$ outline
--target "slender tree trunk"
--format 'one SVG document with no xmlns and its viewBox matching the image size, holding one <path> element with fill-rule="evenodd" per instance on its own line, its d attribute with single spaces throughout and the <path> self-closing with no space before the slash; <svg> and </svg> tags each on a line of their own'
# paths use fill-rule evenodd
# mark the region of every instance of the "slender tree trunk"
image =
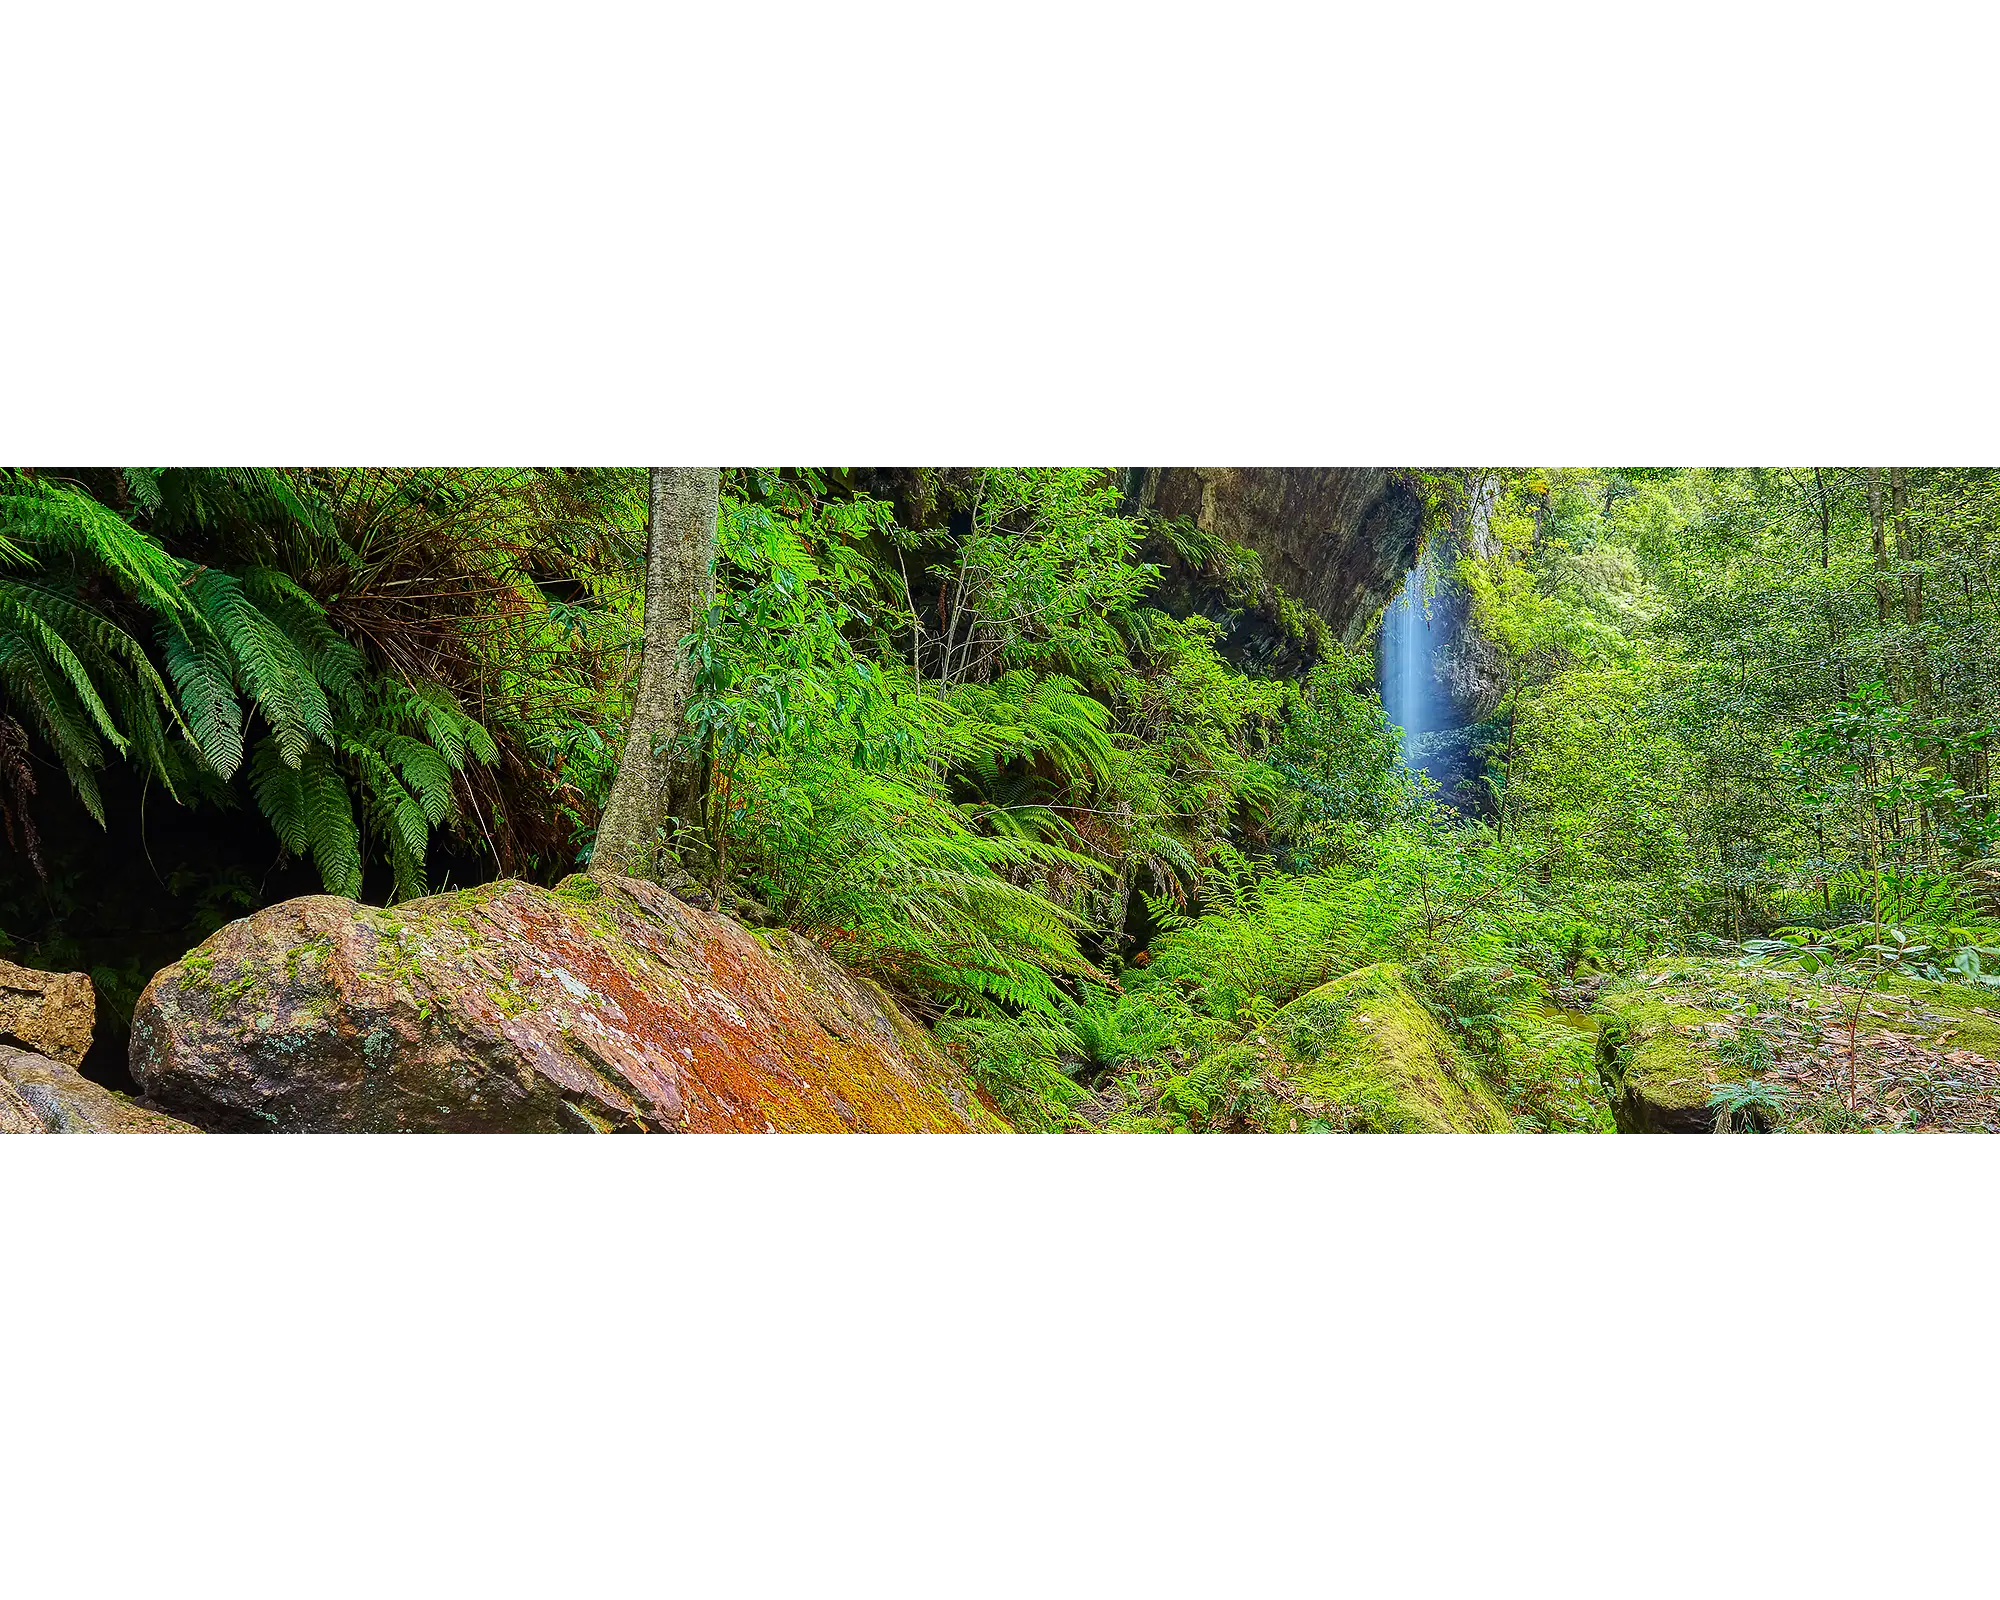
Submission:
<svg viewBox="0 0 2000 1600">
<path fill-rule="evenodd" d="M 1870 467 L 1866 471 L 1875 573 L 1874 585 L 1878 611 L 1879 640 L 1885 689 L 1897 702 L 1905 699 L 1897 661 L 1898 649 L 1892 635 L 1891 565 L 1887 551 L 1885 510 L 1881 469 Z"/>
<path fill-rule="evenodd" d="M 1886 631 L 1889 625 L 1891 607 L 1888 574 L 1890 564 L 1887 553 L 1881 477 L 1881 469 L 1870 467 L 1866 471 L 1876 577 L 1875 582 L 1879 624 Z"/>
<path fill-rule="evenodd" d="M 1910 634 L 1907 652 L 1909 674 L 1919 721 L 1923 725 L 1922 746 L 1935 757 L 1928 726 L 1931 718 L 1931 675 L 1928 654 L 1922 639 L 1924 612 L 1923 574 L 1906 570 L 1900 577 L 1905 622 Z M 1898 561 L 1907 567 L 1918 559 L 1920 551 L 1910 523 L 1906 469 L 1892 468 L 1890 472 L 1891 499 L 1896 531 Z"/>
<path fill-rule="evenodd" d="M 592 857 L 592 871 L 652 878 L 671 868 L 671 821 L 694 797 L 696 764 L 675 751 L 692 689 L 693 671 L 682 644 L 709 603 L 716 543 L 719 493 L 719 468 L 651 468 L 651 507 L 641 666 L 632 719 L 619 769 L 600 824 Z"/>
<path fill-rule="evenodd" d="M 1830 569 L 1830 505 L 1821 468 L 1814 468 L 1814 481 L 1817 494 L 1822 548 L 1822 570 Z"/>
<path fill-rule="evenodd" d="M 1814 468 L 1814 483 L 1817 494 L 1821 539 L 1822 573 L 1830 571 L 1831 540 L 1831 513 L 1830 498 L 1824 481 L 1823 468 Z M 1837 656 L 1841 642 L 1836 605 L 1830 587 L 1823 601 L 1829 636 L 1829 656 Z M 1844 669 L 1836 659 L 1834 665 L 1841 692 L 1845 694 Z"/>
<path fill-rule="evenodd" d="M 1506 822 L 1507 803 L 1511 796 L 1511 772 L 1515 751 L 1519 709 L 1519 676 L 1512 662 L 1509 662 L 1509 689 L 1508 698 L 1512 704 L 1509 721 L 1508 739 L 1503 770 L 1502 786 L 1496 818 L 1496 839 L 1504 839 Z"/>
</svg>

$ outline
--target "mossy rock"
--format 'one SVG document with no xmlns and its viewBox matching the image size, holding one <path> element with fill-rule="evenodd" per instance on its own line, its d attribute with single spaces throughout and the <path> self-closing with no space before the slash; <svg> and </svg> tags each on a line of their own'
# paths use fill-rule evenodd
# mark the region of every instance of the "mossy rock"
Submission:
<svg viewBox="0 0 2000 1600">
<path fill-rule="evenodd" d="M 151 1098 L 208 1131 L 348 1132 L 1006 1132 L 1007 1126 L 961 1072 L 881 989 L 843 970 L 819 947 L 792 933 L 764 934 L 686 904 L 655 883 L 609 877 L 568 880 L 553 891 L 510 880 L 376 909 L 326 895 L 287 901 L 230 924 L 150 983 L 134 1012 L 131 1069 Z"/>
<path fill-rule="evenodd" d="M 1320 1127 L 1333 1131 L 1400 1133 L 1506 1133 L 1511 1126 L 1502 1106 L 1466 1055 L 1454 1044 L 1411 989 L 1403 967 L 1386 963 L 1365 967 L 1314 990 L 1280 1009 L 1241 1052 L 1263 1055 L 1282 1087 L 1265 1113 L 1271 1132 Z"/>
<path fill-rule="evenodd" d="M 1746 968 L 1732 961 L 1679 958 L 1656 961 L 1601 993 L 1595 1009 L 1600 1021 L 1595 1065 L 1620 1133 L 1708 1133 L 1716 1131 L 1716 1114 L 1708 1102 L 1717 1086 L 1746 1080 L 1754 1071 L 1728 1044 L 1746 1022 L 1748 1002 L 1777 1017 L 1796 1016 L 1800 1006 L 1823 1017 L 1833 1000 L 1827 986 L 1782 969 Z M 1965 986 L 1888 977 L 1882 981 L 1870 1007 L 1869 1031 L 1890 1023 L 1917 1048 L 1966 1050 L 1991 1060 L 2000 1058 L 2000 1006 Z M 1786 1120 L 1760 1114 L 1760 1128 L 1781 1127 Z"/>
</svg>

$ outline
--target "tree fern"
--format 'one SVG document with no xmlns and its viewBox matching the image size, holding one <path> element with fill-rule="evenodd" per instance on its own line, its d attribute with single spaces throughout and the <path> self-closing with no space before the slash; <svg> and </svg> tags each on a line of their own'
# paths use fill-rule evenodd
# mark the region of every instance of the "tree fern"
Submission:
<svg viewBox="0 0 2000 1600">
<path fill-rule="evenodd" d="M 399 895 L 424 892 L 426 850 L 434 830 L 459 826 L 477 769 L 500 762 L 499 742 L 439 674 L 484 692 L 489 682 L 475 647 L 493 621 L 534 624 L 543 603 L 531 577 L 538 563 L 585 561 L 603 531 L 590 519 L 614 502 L 623 506 L 644 475 L 458 469 L 322 471 L 133 468 L 80 471 L 72 480 L 29 471 L 0 471 L 0 708 L 58 759 L 88 812 L 103 821 L 100 774 L 121 757 L 177 793 L 192 774 L 227 785 L 240 773 L 284 849 L 314 860 L 330 892 L 359 893 L 363 858 L 387 860 Z M 489 819 L 503 838 L 523 821 L 497 808 Z M 434 563 L 434 575 L 407 577 L 411 563 Z M 334 616 L 317 593 L 346 605 Z M 526 640 L 493 640 L 518 653 Z"/>
</svg>

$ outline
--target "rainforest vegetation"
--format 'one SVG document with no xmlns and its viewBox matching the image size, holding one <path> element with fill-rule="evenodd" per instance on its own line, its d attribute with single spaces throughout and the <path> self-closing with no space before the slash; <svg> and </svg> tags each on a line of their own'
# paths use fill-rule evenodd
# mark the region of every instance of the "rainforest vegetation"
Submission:
<svg viewBox="0 0 2000 1600">
<path fill-rule="evenodd" d="M 1803 1025 L 1819 1039 L 1900 985 L 1999 1009 L 2000 475 L 1988 469 L 1414 469 L 1428 603 L 1458 619 L 1489 689 L 1476 715 L 1428 734 L 1431 760 L 1410 760 L 1383 707 L 1370 619 L 1342 634 L 1275 583 L 1252 551 L 1140 504 L 1117 469 L 724 469 L 714 510 L 714 567 L 693 577 L 671 727 L 646 734 L 671 793 L 625 863 L 753 926 L 793 929 L 899 998 L 1017 1128 L 1163 1132 L 1380 1127 L 1609 1131 L 1592 998 L 1610 981 L 1688 984 L 1735 1019 L 1718 1046 L 1741 1062 L 1703 1114 L 1762 1127 L 1787 1093 L 1762 1071 Z M 301 893 L 391 902 L 506 876 L 553 884 L 591 864 L 639 694 L 651 498 L 648 469 L 222 469 L 24 469 L 0 474 L 0 957 L 91 972 L 105 1018 L 127 1017 L 147 977 L 235 916 Z M 1432 1073 L 1434 1116 L 1352 1077 L 1358 1027 L 1371 1048 Z M 1863 1092 L 1834 1086 L 1788 1112 L 1796 1126 L 1849 1126 Z M 1249 614 L 1278 647 L 1247 652 L 1229 619 Z"/>
</svg>

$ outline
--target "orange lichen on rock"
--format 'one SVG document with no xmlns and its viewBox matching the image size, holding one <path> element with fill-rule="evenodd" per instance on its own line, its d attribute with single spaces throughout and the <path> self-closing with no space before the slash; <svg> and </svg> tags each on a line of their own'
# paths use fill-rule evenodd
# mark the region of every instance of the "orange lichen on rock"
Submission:
<svg viewBox="0 0 2000 1600">
<path fill-rule="evenodd" d="M 791 933 L 760 935 L 639 879 L 571 879 L 554 892 L 511 881 L 378 909 L 323 895 L 287 902 L 230 925 L 150 983 L 133 1020 L 132 1069 L 151 1099 L 208 1128 L 286 1131 L 453 1131 L 938 1132 L 1007 1131 L 962 1075 L 880 990 L 844 972 L 811 942 Z"/>
</svg>

